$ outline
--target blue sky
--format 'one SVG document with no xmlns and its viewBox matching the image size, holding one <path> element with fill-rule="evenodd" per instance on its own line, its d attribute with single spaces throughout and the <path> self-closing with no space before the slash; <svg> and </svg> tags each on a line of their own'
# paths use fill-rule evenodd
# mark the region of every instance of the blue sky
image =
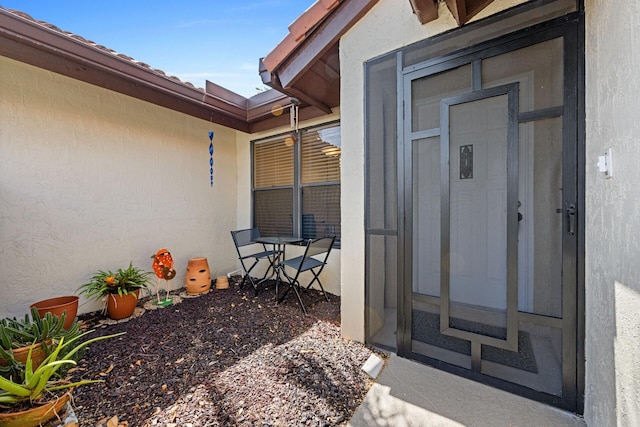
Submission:
<svg viewBox="0 0 640 427">
<path fill-rule="evenodd" d="M 313 4 L 315 0 L 196 0 L 175 1 L 123 0 L 98 1 L 57 0 L 0 0 L 0 5 L 5 8 L 23 11 L 36 20 L 41 20 L 146 63 L 199 87 L 204 87 L 206 79 L 247 97 L 255 95 L 258 88 L 264 87 L 258 75 L 258 59 L 268 54 L 288 34 L 288 26 L 309 7 Z"/>
</svg>

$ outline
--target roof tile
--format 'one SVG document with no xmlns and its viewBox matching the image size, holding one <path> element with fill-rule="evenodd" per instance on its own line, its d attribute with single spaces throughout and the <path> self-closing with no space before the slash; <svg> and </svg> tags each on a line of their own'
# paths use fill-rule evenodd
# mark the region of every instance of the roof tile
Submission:
<svg viewBox="0 0 640 427">
<path fill-rule="evenodd" d="M 161 76 L 171 79 L 171 80 L 199 90 L 204 91 L 204 88 L 197 88 L 192 83 L 183 81 L 175 76 L 168 76 L 164 71 L 152 67 L 145 63 L 136 60 L 130 56 L 122 53 L 119 53 L 103 45 L 98 44 L 79 35 L 63 30 L 56 26 L 47 22 L 38 20 L 35 19 L 28 14 L 17 10 L 4 8 L 0 5 L 0 9 L 4 10 L 12 14 L 59 33 L 65 36 L 86 44 L 109 54 L 113 55 L 149 70 Z"/>
</svg>

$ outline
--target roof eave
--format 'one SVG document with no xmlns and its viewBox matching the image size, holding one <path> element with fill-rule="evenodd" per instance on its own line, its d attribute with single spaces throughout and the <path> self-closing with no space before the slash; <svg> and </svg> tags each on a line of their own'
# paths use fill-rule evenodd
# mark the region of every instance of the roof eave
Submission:
<svg viewBox="0 0 640 427">
<path fill-rule="evenodd" d="M 239 101 L 239 95 L 224 99 L 215 93 L 211 94 L 166 75 L 161 71 L 133 62 L 130 58 L 118 56 L 54 30 L 0 8 L 0 37 L 6 42 L 0 43 L 0 55 L 41 68 L 162 106 L 177 111 L 242 131 L 248 132 L 246 101 Z"/>
<path fill-rule="evenodd" d="M 320 13 L 313 14 L 307 13 L 303 14 L 290 28 L 303 27 L 308 29 L 304 36 L 298 33 L 290 33 L 275 49 L 262 59 L 260 72 L 263 82 L 267 85 L 281 92 L 294 96 L 327 113 L 334 107 L 339 106 L 339 95 L 320 90 L 314 93 L 314 85 L 299 84 L 312 72 L 313 66 L 323 60 L 324 56 L 337 51 L 340 38 L 376 4 L 379 0 L 342 0 L 338 2 L 328 0 L 326 4 L 316 3 L 308 12 L 314 7 L 323 8 L 324 14 Z M 336 80 L 335 71 L 327 69 L 327 74 L 323 77 L 329 82 L 335 82 L 334 89 L 339 87 L 339 73 Z"/>
</svg>

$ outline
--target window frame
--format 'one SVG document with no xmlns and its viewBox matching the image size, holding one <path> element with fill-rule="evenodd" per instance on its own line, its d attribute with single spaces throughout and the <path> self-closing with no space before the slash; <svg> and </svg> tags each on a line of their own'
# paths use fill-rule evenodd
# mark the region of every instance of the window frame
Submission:
<svg viewBox="0 0 640 427">
<path fill-rule="evenodd" d="M 251 221 L 252 227 L 256 227 L 256 193 L 263 191 L 267 191 L 283 189 L 292 189 L 293 204 L 292 217 L 293 223 L 292 227 L 293 236 L 297 237 L 301 237 L 302 233 L 302 224 L 303 206 L 302 195 L 305 188 L 325 186 L 341 186 L 342 180 L 342 172 L 340 167 L 340 179 L 336 181 L 331 181 L 315 182 L 302 184 L 302 151 L 301 144 L 305 133 L 332 127 L 341 127 L 340 119 L 302 128 L 268 136 L 250 141 L 251 145 L 250 154 L 251 182 Z M 284 139 L 289 136 L 294 136 L 293 155 L 293 181 L 291 185 L 283 185 L 265 188 L 256 188 L 255 183 L 255 148 L 257 144 L 266 143 L 280 139 Z M 340 248 L 341 234 L 336 236 L 334 248 Z"/>
</svg>

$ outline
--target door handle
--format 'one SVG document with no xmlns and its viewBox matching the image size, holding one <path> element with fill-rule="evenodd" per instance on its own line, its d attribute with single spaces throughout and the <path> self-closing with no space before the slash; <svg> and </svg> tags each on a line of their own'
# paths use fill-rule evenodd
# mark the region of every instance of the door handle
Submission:
<svg viewBox="0 0 640 427">
<path fill-rule="evenodd" d="M 575 234 L 575 223 L 576 207 L 574 203 L 568 203 L 567 201 L 566 207 L 566 211 L 568 228 L 568 232 L 571 236 Z"/>
<path fill-rule="evenodd" d="M 519 222 L 523 220 L 523 215 L 518 211 L 517 215 L 518 221 Z M 518 205 L 517 203 L 518 209 L 522 206 L 522 205 L 521 201 L 518 201 Z"/>
</svg>

